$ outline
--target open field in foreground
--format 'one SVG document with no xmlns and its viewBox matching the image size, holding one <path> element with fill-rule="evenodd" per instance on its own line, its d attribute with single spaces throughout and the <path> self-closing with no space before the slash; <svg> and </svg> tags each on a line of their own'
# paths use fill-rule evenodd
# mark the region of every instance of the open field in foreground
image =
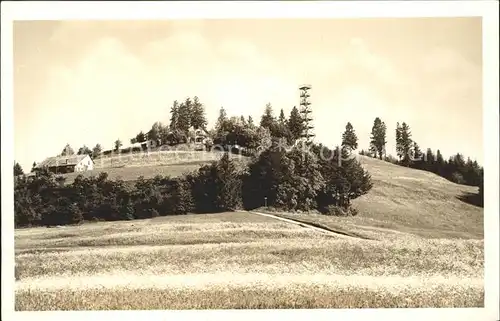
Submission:
<svg viewBox="0 0 500 321">
<path fill-rule="evenodd" d="M 147 220 L 94 223 L 62 228 L 42 228 L 20 229 L 15 231 L 16 271 L 16 310 L 163 309 L 285 308 L 435 307 L 483 307 L 483 241 L 471 239 L 427 239 L 401 232 L 397 238 L 379 236 L 376 240 L 336 236 L 256 214 L 242 212 L 205 215 L 192 215 L 163 217 Z"/>
</svg>

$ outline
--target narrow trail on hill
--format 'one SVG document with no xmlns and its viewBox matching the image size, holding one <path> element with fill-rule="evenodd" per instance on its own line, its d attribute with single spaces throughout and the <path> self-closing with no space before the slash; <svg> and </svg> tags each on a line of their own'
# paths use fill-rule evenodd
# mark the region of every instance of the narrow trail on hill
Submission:
<svg viewBox="0 0 500 321">
<path fill-rule="evenodd" d="M 322 233 L 331 236 L 343 238 L 355 238 L 359 239 L 372 240 L 372 239 L 358 235 L 356 235 L 346 232 L 337 230 L 324 226 L 320 224 L 316 224 L 293 219 L 280 217 L 275 215 L 269 214 L 253 211 L 248 211 L 248 213 L 253 214 L 269 217 L 278 220 L 301 226 L 302 227 L 311 229 Z"/>
</svg>

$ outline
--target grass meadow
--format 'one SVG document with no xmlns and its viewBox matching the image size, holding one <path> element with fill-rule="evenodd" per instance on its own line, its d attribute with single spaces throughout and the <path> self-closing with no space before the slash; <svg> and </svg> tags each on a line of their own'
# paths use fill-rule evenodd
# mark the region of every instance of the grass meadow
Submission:
<svg viewBox="0 0 500 321">
<path fill-rule="evenodd" d="M 142 176 L 146 179 L 154 178 L 156 175 L 175 177 L 198 170 L 202 166 L 208 164 L 214 161 L 219 160 L 223 153 L 217 152 L 191 151 L 184 151 L 159 151 L 141 154 L 131 154 L 115 155 L 111 157 L 96 158 L 93 171 L 67 173 L 60 175 L 66 178 L 65 184 L 71 184 L 78 175 L 85 177 L 93 177 L 97 176 L 101 173 L 106 172 L 110 180 L 122 179 L 123 181 L 133 183 L 138 177 Z M 239 155 L 232 155 L 233 159 L 239 164 L 246 164 L 250 158 Z"/>
<path fill-rule="evenodd" d="M 16 254 L 16 310 L 186 309 L 307 308 L 445 307 L 478 307 L 483 305 L 483 240 L 464 240 L 428 239 L 406 235 L 397 240 L 390 239 L 368 240 L 357 238 L 343 238 L 251 213 L 238 212 L 218 214 L 175 216 L 136 221 L 92 223 L 62 228 L 38 228 L 15 230 Z"/>
<path fill-rule="evenodd" d="M 159 217 L 154 219 L 114 222 L 102 222 L 56 228 L 41 227 L 15 230 L 15 306 L 16 310 L 204 309 L 317 308 L 484 307 L 484 264 L 483 209 L 460 201 L 460 194 L 475 192 L 475 188 L 454 184 L 431 173 L 410 169 L 361 156 L 360 161 L 372 175 L 374 186 L 371 192 L 353 201 L 360 214 L 354 217 L 334 217 L 307 213 L 273 213 L 274 218 L 247 212 Z M 152 174 L 159 168 L 164 168 L 159 173 L 171 175 L 178 169 L 179 173 L 199 164 L 180 164 L 171 166 L 129 167 L 105 170 L 117 177 L 121 169 L 129 179 L 139 176 L 134 170 Z M 288 218 L 334 231 L 328 233 L 275 218 Z"/>
</svg>

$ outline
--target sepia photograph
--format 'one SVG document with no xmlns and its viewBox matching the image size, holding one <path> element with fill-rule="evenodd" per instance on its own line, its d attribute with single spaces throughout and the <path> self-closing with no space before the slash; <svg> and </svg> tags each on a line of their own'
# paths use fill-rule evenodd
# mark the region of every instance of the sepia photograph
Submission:
<svg viewBox="0 0 500 321">
<path fill-rule="evenodd" d="M 10 246 L 11 262 L 9 279 L 14 311 L 310 309 L 486 308 L 485 233 L 498 240 L 498 226 L 488 226 L 487 215 L 494 215 L 498 225 L 498 204 L 488 209 L 484 190 L 498 203 L 498 127 L 488 134 L 484 123 L 489 118 L 498 123 L 498 114 L 485 115 L 484 17 L 464 14 L 455 16 L 309 17 L 217 17 L 84 19 L 14 19 L 11 24 L 11 107 L 2 101 L 2 194 L 12 199 L 8 223 L 1 230 L 11 229 L 10 239 L 1 248 Z M 11 138 L 4 136 L 4 108 L 11 108 Z M 486 135 L 495 135 L 496 145 L 488 143 Z M 2 97 L 4 93 L 4 62 L 2 57 Z M 10 190 L 4 191 L 4 180 L 10 180 Z M 4 141 L 11 139 L 11 147 L 4 149 Z M 7 165 L 3 153 L 11 150 Z"/>
</svg>

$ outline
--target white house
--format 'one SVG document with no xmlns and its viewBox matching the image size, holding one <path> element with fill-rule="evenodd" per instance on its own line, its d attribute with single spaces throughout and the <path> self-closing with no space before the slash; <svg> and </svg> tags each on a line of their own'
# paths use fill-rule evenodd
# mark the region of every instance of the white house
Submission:
<svg viewBox="0 0 500 321">
<path fill-rule="evenodd" d="M 86 171 L 94 169 L 94 163 L 89 155 L 70 155 L 66 156 L 49 157 L 45 160 L 36 166 L 36 169 L 46 168 L 53 173 L 60 174 L 72 172 L 79 172 Z"/>
</svg>

